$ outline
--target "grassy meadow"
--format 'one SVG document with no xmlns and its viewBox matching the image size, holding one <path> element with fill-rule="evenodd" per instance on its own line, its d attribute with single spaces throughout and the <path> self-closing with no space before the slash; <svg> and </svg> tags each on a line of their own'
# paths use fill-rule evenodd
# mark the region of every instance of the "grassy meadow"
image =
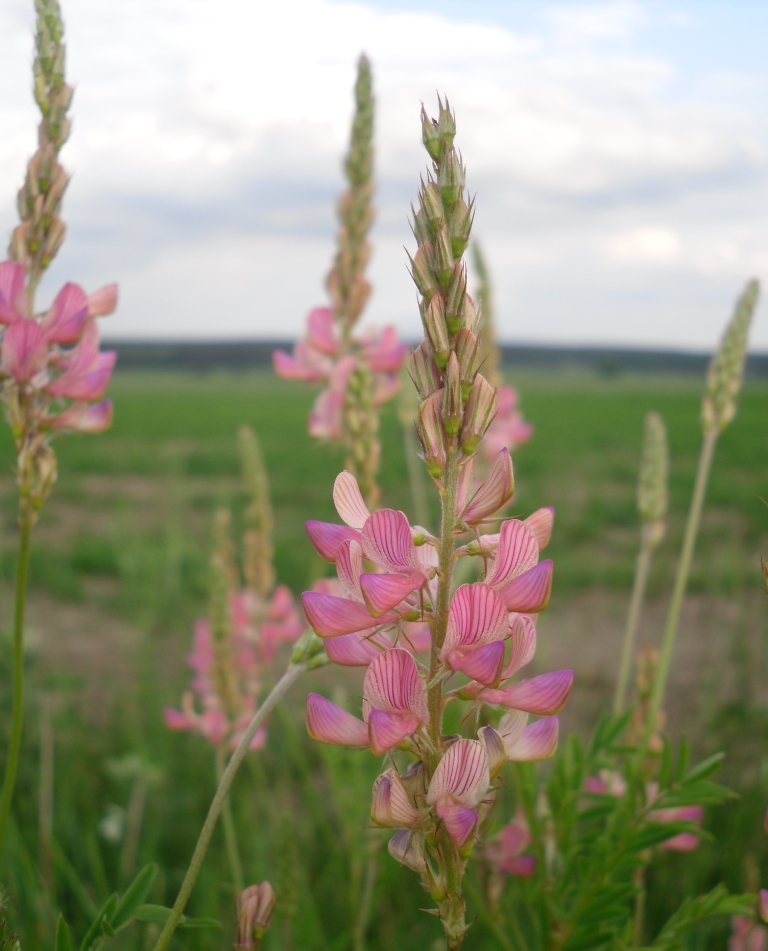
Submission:
<svg viewBox="0 0 768 951">
<path fill-rule="evenodd" d="M 9 914 L 26 948 L 47 947 L 60 909 L 79 938 L 97 907 L 149 860 L 161 867 L 150 901 L 172 904 L 214 787 L 214 752 L 199 735 L 172 733 L 163 726 L 162 708 L 177 704 L 190 674 L 185 664 L 193 622 L 206 610 L 207 564 L 213 513 L 220 504 L 233 507 L 236 527 L 243 506 L 235 433 L 242 422 L 256 430 L 269 468 L 275 517 L 277 574 L 297 594 L 327 571 L 304 534 L 305 518 L 335 519 L 330 492 L 342 454 L 311 442 L 304 429 L 311 391 L 263 374 L 119 372 L 114 377 L 115 423 L 109 434 L 61 441 L 59 481 L 35 531 L 29 613 L 27 718 L 7 866 Z M 635 489 L 644 414 L 654 408 L 667 422 L 671 453 L 670 517 L 667 537 L 654 562 L 640 640 L 658 644 L 700 445 L 700 379 L 662 375 L 601 377 L 576 372 L 515 374 L 525 414 L 537 425 L 533 440 L 514 454 L 518 490 L 510 512 L 523 515 L 543 504 L 556 505 L 553 598 L 540 623 L 535 671 L 572 666 L 577 680 L 560 729 L 588 734 L 599 712 L 611 699 L 638 539 Z M 669 689 L 667 724 L 672 735 L 687 734 L 697 755 L 728 750 L 722 777 L 741 797 L 707 814 L 706 825 L 716 838 L 689 855 L 668 855 L 653 863 L 648 904 L 649 929 L 666 917 L 685 894 L 723 880 L 734 890 L 768 885 L 768 857 L 761 819 L 768 803 L 767 602 L 761 588 L 760 555 L 768 552 L 768 418 L 768 381 L 747 383 L 736 419 L 720 439 Z M 365 942 L 355 939 L 356 911 L 365 883 L 365 855 L 385 844 L 388 833 L 369 829 L 370 787 L 380 764 L 372 757 L 310 742 L 303 727 L 303 698 L 312 688 L 357 698 L 362 675 L 328 668 L 305 677 L 270 721 L 267 749 L 250 754 L 235 784 L 233 806 L 248 881 L 270 880 L 278 893 L 278 910 L 264 946 L 271 951 L 440 948 L 438 922 L 418 910 L 425 903 L 414 876 L 381 852 Z M 218 830 L 190 903 L 189 914 L 222 919 L 226 931 L 179 931 L 174 947 L 194 950 L 232 947 L 232 892 Z M 11 441 L 4 427 L 0 439 L 0 619 L 3 637 L 0 703 L 10 709 L 8 666 L 16 517 Z M 403 431 L 392 407 L 383 416 L 383 504 L 409 511 Z M 466 943 L 467 950 L 502 948 L 480 916 Z M 131 929 L 115 946 L 136 949 L 150 945 L 153 926 Z M 694 947 L 724 947 L 724 925 L 696 935 Z M 501 794 L 496 813 L 499 825 L 510 818 L 509 797 Z"/>
</svg>

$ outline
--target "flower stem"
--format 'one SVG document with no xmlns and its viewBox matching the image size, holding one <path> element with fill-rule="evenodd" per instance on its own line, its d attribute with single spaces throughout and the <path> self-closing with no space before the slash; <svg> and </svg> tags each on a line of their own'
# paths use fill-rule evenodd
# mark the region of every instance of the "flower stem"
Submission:
<svg viewBox="0 0 768 951">
<path fill-rule="evenodd" d="M 181 918 L 203 862 L 211 837 L 235 776 L 248 750 L 251 740 L 260 726 L 275 706 L 307 667 L 304 662 L 290 665 L 279 681 L 275 685 L 252 719 L 223 773 L 202 828 L 189 866 L 171 913 L 152 951 L 165 951 Z"/>
<path fill-rule="evenodd" d="M 652 553 L 651 546 L 647 538 L 643 536 L 636 564 L 633 588 L 630 601 L 613 709 L 614 716 L 620 714 L 624 708 L 630 671 L 635 648 L 635 641 L 650 568 Z"/>
<path fill-rule="evenodd" d="M 13 698 L 11 736 L 0 802 L 0 861 L 3 855 L 6 832 L 15 783 L 22 733 L 23 705 L 24 617 L 29 566 L 33 516 L 30 509 L 27 507 L 22 510 L 19 526 L 19 545 L 17 563 L 14 620 L 13 661 Z"/>
<path fill-rule="evenodd" d="M 655 727 L 663 699 L 678 627 L 679 617 L 689 578 L 693 552 L 699 528 L 705 495 L 718 435 L 716 428 L 712 427 L 705 433 L 696 475 L 695 485 L 685 531 L 683 545 L 679 562 L 661 650 L 658 670 L 653 689 L 639 762 L 642 763 L 651 736 Z"/>
<path fill-rule="evenodd" d="M 222 825 L 224 834 L 226 851 L 235 894 L 238 895 L 242 892 L 244 887 L 242 867 L 238 850 L 236 833 L 230 800 L 227 796 L 222 807 Z M 220 783 L 223 775 L 226 750 L 224 746 L 219 746 L 216 751 L 216 772 L 217 782 Z"/>
</svg>

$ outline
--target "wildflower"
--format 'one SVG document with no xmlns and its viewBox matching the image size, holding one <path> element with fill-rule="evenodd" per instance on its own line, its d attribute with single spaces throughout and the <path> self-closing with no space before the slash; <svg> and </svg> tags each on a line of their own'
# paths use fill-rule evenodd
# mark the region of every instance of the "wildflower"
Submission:
<svg viewBox="0 0 768 951">
<path fill-rule="evenodd" d="M 534 874 L 536 863 L 536 856 L 523 854 L 532 842 L 530 831 L 522 812 L 518 810 L 514 819 L 502 828 L 496 837 L 488 842 L 486 846 L 486 854 L 492 866 L 496 871 L 520 877 L 528 878 Z"/>
<path fill-rule="evenodd" d="M 252 885 L 245 889 L 236 899 L 237 934 L 235 947 L 237 951 L 255 951 L 259 946 L 269 925 L 276 906 L 276 896 L 269 882 L 265 881 L 259 885 Z"/>
</svg>

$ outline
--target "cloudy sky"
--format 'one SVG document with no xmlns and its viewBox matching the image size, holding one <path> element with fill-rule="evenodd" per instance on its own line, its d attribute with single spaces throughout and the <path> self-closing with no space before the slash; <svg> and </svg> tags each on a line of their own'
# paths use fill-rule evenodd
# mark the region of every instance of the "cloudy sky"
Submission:
<svg viewBox="0 0 768 951">
<path fill-rule="evenodd" d="M 63 0 L 68 42 L 68 75 L 76 87 L 73 134 L 63 161 L 75 175 L 64 207 L 70 234 L 47 285 L 71 278 L 90 288 L 116 278 L 122 291 L 120 311 L 106 328 L 112 338 L 282 337 L 299 333 L 307 309 L 324 301 L 323 283 L 333 249 L 334 202 L 342 186 L 340 164 L 348 134 L 356 57 L 364 49 L 373 61 L 377 102 L 377 210 L 371 322 L 394 322 L 410 337 L 419 331 L 414 294 L 402 245 L 413 245 L 406 216 L 425 162 L 418 121 L 420 101 L 434 105 L 436 89 L 447 93 L 455 110 L 470 189 L 477 192 L 476 228 L 495 274 L 500 336 L 508 341 L 710 348 L 746 278 L 768 278 L 768 66 L 764 51 L 768 5 L 758 0 L 619 0 L 591 3 L 520 0 L 361 0 L 349 3 L 315 0 Z M 15 195 L 34 144 L 36 118 L 30 92 L 32 0 L 5 0 L 0 7 L 0 130 L 0 233 L 7 234 L 15 222 Z M 758 317 L 754 347 L 768 350 L 768 320 Z"/>
</svg>

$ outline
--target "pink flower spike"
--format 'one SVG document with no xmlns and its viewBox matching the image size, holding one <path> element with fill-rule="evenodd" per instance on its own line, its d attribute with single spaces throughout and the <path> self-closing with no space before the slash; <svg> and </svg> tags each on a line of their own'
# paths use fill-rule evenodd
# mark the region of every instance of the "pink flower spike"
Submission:
<svg viewBox="0 0 768 951">
<path fill-rule="evenodd" d="M 113 417 L 113 407 L 112 400 L 107 399 L 94 404 L 83 402 L 75 403 L 56 416 L 52 418 L 52 427 L 57 430 L 72 430 L 90 433 L 98 433 L 106 431 L 111 426 Z"/>
<path fill-rule="evenodd" d="M 409 573 L 421 570 L 409 523 L 404 513 L 390 509 L 381 509 L 372 514 L 365 524 L 361 534 L 361 541 L 364 554 L 379 568 L 385 571 L 396 573 Z"/>
<path fill-rule="evenodd" d="M 518 520 L 508 520 L 502 523 L 495 560 L 486 577 L 485 583 L 494 587 L 498 587 L 520 576 L 535 566 L 539 559 L 539 547 L 534 534 L 530 527 Z"/>
<path fill-rule="evenodd" d="M 311 347 L 329 356 L 335 356 L 338 350 L 338 343 L 336 338 L 334 317 L 330 308 L 316 308 L 309 313 L 307 320 L 307 341 Z"/>
<path fill-rule="evenodd" d="M 384 827 L 397 828 L 409 828 L 415 825 L 420 819 L 421 815 L 411 802 L 401 778 L 396 769 L 390 768 L 376 778 L 373 787 L 371 817 L 376 824 Z"/>
<path fill-rule="evenodd" d="M 502 449 L 497 456 L 489 476 L 479 487 L 461 516 L 462 520 L 468 525 L 474 525 L 495 514 L 512 497 L 514 490 L 514 481 L 512 461 L 507 449 Z"/>
<path fill-rule="evenodd" d="M 339 549 L 343 543 L 350 540 L 359 541 L 361 535 L 355 530 L 347 526 L 310 520 L 304 524 L 315 548 L 322 558 L 332 563 L 337 560 Z"/>
<path fill-rule="evenodd" d="M 447 803 L 440 803 L 436 809 L 437 814 L 442 820 L 450 836 L 459 848 L 466 844 L 473 833 L 479 818 L 478 812 L 468 807 Z"/>
<path fill-rule="evenodd" d="M 558 716 L 550 716 L 541 719 L 523 729 L 519 737 L 513 742 L 508 742 L 508 737 L 502 733 L 509 760 L 513 762 L 538 762 L 552 757 L 557 749 L 559 729 Z"/>
<path fill-rule="evenodd" d="M 11 261 L 5 261 L 0 264 L 0 324 L 11 325 L 15 320 L 25 317 L 27 312 L 26 299 L 25 274 L 24 268 L 21 264 Z"/>
<path fill-rule="evenodd" d="M 395 648 L 379 655 L 370 665 L 364 680 L 363 695 L 372 710 L 394 713 L 411 713 L 419 724 L 427 724 L 429 717 L 424 688 L 416 663 L 409 652 L 400 648 Z"/>
<path fill-rule="evenodd" d="M 113 313 L 117 309 L 118 295 L 118 285 L 115 283 L 111 283 L 100 288 L 86 297 L 89 318 L 93 318 L 101 316 L 107 316 Z"/>
<path fill-rule="evenodd" d="M 504 663 L 505 645 L 503 641 L 496 641 L 473 650 L 458 649 L 450 653 L 448 661 L 452 669 L 460 671 L 479 683 L 489 686 L 495 686 L 500 682 Z"/>
<path fill-rule="evenodd" d="M 491 587 L 482 583 L 461 585 L 455 592 L 450 605 L 446 633 L 441 654 L 441 661 L 446 662 L 453 651 L 459 648 L 479 647 L 495 641 L 503 641 L 508 632 L 508 613 L 503 601 Z"/>
<path fill-rule="evenodd" d="M 307 699 L 306 719 L 308 734 L 317 741 L 332 745 L 363 747 L 368 746 L 368 730 L 363 722 L 320 695 L 311 692 Z"/>
<path fill-rule="evenodd" d="M 19 383 L 28 381 L 43 369 L 47 365 L 48 349 L 43 330 L 35 320 L 19 318 L 8 327 L 3 338 L 0 364 L 4 373 L 12 377 Z"/>
<path fill-rule="evenodd" d="M 562 709 L 568 698 L 573 682 L 573 671 L 561 670 L 517 682 L 494 692 L 500 698 L 488 702 L 497 703 L 540 716 L 549 716 L 558 712 Z"/>
<path fill-rule="evenodd" d="M 553 564 L 551 560 L 544 560 L 521 575 L 498 588 L 498 592 L 509 611 L 524 614 L 534 614 L 544 610 L 548 603 L 552 585 Z"/>
<path fill-rule="evenodd" d="M 358 632 L 370 628 L 373 619 L 363 604 L 352 600 L 311 591 L 302 593 L 302 604 L 309 623 L 315 632 L 321 637 L 333 637 Z M 381 617 L 380 622 L 390 622 L 396 620 L 396 615 Z"/>
<path fill-rule="evenodd" d="M 67 283 L 60 290 L 43 320 L 42 325 L 48 343 L 72 344 L 78 341 L 82 335 L 88 315 L 88 304 L 86 296 L 83 291 L 77 284 Z"/>
<path fill-rule="evenodd" d="M 525 519 L 524 522 L 532 531 L 537 540 L 538 544 L 540 550 L 545 548 L 550 540 L 554 525 L 555 511 L 554 505 L 538 509 Z"/>
<path fill-rule="evenodd" d="M 374 709 L 368 714 L 368 738 L 371 751 L 374 755 L 382 755 L 400 744 L 417 730 L 420 725 L 418 719 L 414 714 L 407 712 L 392 713 Z"/>
<path fill-rule="evenodd" d="M 361 530 L 371 514 L 363 499 L 356 478 L 349 472 L 344 470 L 336 478 L 333 491 L 333 498 L 336 509 L 343 522 L 354 529 Z"/>
<path fill-rule="evenodd" d="M 419 573 L 413 573 L 409 575 L 387 574 L 364 574 L 360 576 L 360 586 L 366 606 L 374 618 L 379 618 L 402 602 L 405 598 L 424 583 L 424 576 Z"/>
</svg>

